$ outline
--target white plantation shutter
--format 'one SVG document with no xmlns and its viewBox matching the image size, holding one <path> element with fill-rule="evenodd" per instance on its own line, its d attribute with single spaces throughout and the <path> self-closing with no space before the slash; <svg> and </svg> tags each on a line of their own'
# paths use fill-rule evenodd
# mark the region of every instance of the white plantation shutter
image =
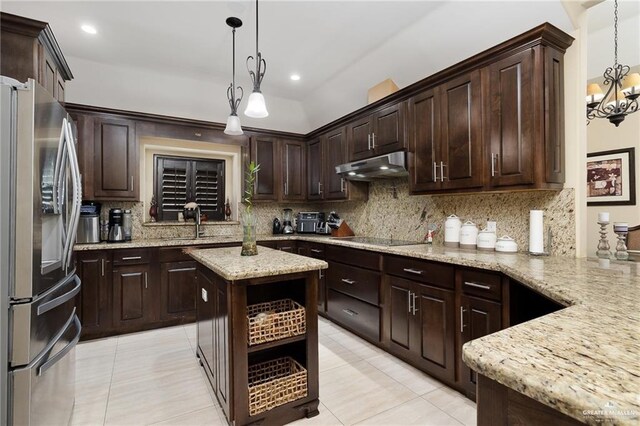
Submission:
<svg viewBox="0 0 640 426">
<path fill-rule="evenodd" d="M 210 220 L 224 220 L 224 206 L 225 198 L 224 189 L 225 183 L 224 160 L 205 160 L 177 157 L 160 156 L 156 155 L 154 172 L 155 178 L 155 192 L 158 204 L 158 220 L 177 220 L 178 214 L 187 202 L 194 201 L 199 204 L 202 213 L 206 213 Z"/>
</svg>

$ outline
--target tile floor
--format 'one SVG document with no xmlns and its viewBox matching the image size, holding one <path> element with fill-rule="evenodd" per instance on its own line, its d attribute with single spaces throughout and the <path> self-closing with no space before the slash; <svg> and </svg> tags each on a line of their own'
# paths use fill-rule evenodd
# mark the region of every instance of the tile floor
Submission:
<svg viewBox="0 0 640 426">
<path fill-rule="evenodd" d="M 82 343 L 77 346 L 77 381 L 76 404 L 71 425 L 207 425 L 222 426 L 227 424 L 215 398 L 210 393 L 208 381 L 195 356 L 196 344 L 196 327 L 192 324 Z M 456 392 L 401 361 L 326 320 L 321 319 L 319 325 L 320 391 L 320 416 L 295 422 L 297 426 L 334 425 L 475 425 L 475 404 Z"/>
</svg>

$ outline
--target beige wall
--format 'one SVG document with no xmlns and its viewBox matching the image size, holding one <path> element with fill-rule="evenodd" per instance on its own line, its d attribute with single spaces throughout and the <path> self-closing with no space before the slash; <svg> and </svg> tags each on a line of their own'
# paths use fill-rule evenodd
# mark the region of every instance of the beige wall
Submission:
<svg viewBox="0 0 640 426">
<path fill-rule="evenodd" d="M 635 171 L 636 193 L 636 205 L 630 206 L 591 206 L 587 208 L 587 254 L 591 256 L 595 255 L 599 238 L 599 226 L 597 222 L 598 212 L 609 212 L 611 222 L 628 222 L 630 226 L 640 225 L 640 176 L 640 111 L 628 116 L 617 128 L 606 119 L 594 119 L 587 128 L 587 140 L 588 152 L 606 151 L 623 148 L 635 147 Z M 610 224 L 609 229 L 609 238 L 611 249 L 615 253 L 615 235 Z M 639 73 L 640 65 L 632 68 Z M 586 187 L 586 177 L 582 186 Z M 593 82 L 601 83 L 601 81 L 593 80 Z"/>
</svg>

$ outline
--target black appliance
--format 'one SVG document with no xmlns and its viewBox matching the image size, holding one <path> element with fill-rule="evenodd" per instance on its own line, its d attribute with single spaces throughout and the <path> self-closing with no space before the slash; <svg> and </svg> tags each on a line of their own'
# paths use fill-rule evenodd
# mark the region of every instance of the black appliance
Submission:
<svg viewBox="0 0 640 426">
<path fill-rule="evenodd" d="M 273 222 L 272 231 L 273 234 L 281 234 L 283 230 L 282 227 L 282 225 L 279 219 L 278 218 L 274 218 Z"/>
<path fill-rule="evenodd" d="M 297 214 L 296 223 L 296 233 L 316 233 L 319 227 L 319 224 L 325 221 L 324 213 L 316 212 L 301 212 Z"/>
<path fill-rule="evenodd" d="M 108 242 L 125 242 L 125 237 L 123 225 L 123 210 L 119 208 L 112 208 L 109 212 L 109 227 Z"/>
</svg>

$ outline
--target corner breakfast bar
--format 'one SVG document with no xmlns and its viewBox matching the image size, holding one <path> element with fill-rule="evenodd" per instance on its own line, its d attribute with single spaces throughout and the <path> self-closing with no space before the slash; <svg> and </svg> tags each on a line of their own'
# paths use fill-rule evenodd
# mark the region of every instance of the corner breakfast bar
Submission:
<svg viewBox="0 0 640 426">
<path fill-rule="evenodd" d="M 197 354 L 220 404 L 230 424 L 243 425 L 255 423 L 268 424 L 285 424 L 304 417 L 312 417 L 318 414 L 319 394 L 318 371 L 318 312 L 317 308 L 318 270 L 327 268 L 329 264 L 320 260 L 262 247 L 256 256 L 241 256 L 239 247 L 189 250 L 191 257 L 197 261 Z"/>
</svg>

